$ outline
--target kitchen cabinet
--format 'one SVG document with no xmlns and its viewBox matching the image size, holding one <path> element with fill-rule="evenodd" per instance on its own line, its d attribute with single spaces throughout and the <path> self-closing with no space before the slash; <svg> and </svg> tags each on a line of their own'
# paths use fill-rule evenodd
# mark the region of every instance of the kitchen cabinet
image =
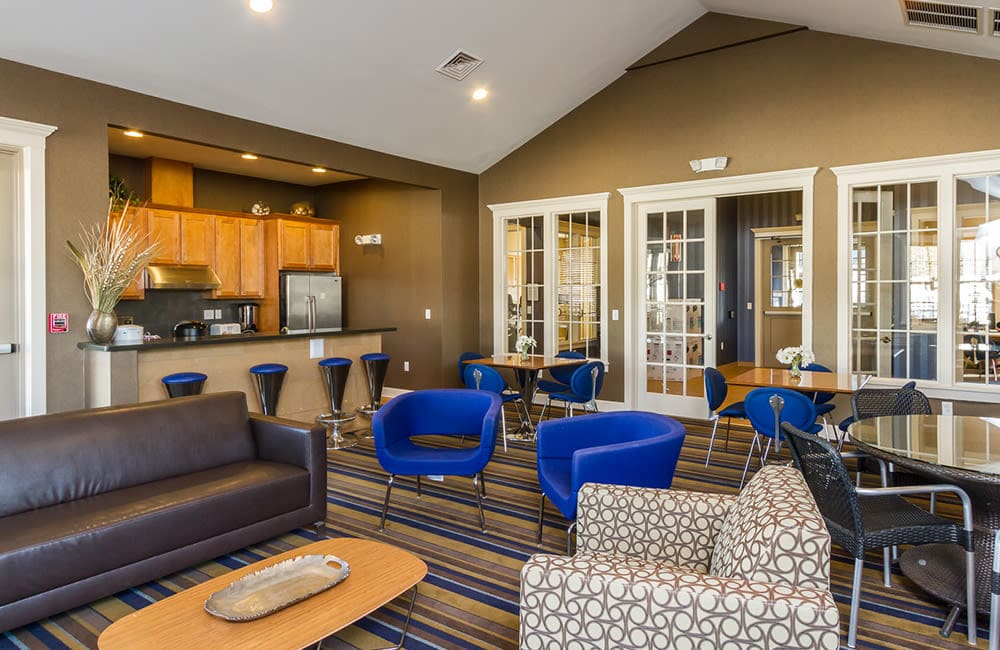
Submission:
<svg viewBox="0 0 1000 650">
<path fill-rule="evenodd" d="M 112 219 L 122 220 L 129 224 L 140 236 L 140 242 L 146 245 L 150 243 L 147 237 L 148 229 L 147 218 L 148 220 L 147 209 L 131 207 L 123 214 L 113 215 Z M 145 293 L 145 271 L 139 273 L 130 285 L 125 290 L 120 297 L 123 299 L 144 299 Z"/>
<path fill-rule="evenodd" d="M 226 216 L 216 216 L 215 221 L 215 262 L 213 267 L 222 284 L 219 289 L 213 290 L 213 298 L 238 298 L 243 297 L 258 298 L 263 296 L 264 242 L 264 235 L 262 223 L 256 219 Z"/>
<path fill-rule="evenodd" d="M 210 265 L 214 262 L 215 244 L 215 219 L 213 215 L 156 208 L 148 210 L 148 228 L 151 240 L 160 241 L 160 250 L 151 262 L 162 264 Z"/>
<path fill-rule="evenodd" d="M 335 223 L 279 219 L 277 226 L 278 269 L 339 271 L 339 225 Z"/>
</svg>

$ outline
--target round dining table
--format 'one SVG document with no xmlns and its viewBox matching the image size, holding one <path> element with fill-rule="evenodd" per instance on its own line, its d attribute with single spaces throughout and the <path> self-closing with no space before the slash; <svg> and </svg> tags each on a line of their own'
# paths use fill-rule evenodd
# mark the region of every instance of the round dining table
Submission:
<svg viewBox="0 0 1000 650">
<path fill-rule="evenodd" d="M 896 467 L 925 478 L 928 483 L 946 483 L 955 485 L 968 492 L 973 508 L 977 595 L 977 611 L 988 614 L 990 607 L 990 590 L 994 545 L 994 531 L 1000 527 L 1000 418 L 933 415 L 885 416 L 860 420 L 850 425 L 848 435 L 859 450 L 891 463 Z M 929 593 L 963 610 L 965 606 L 965 551 L 956 545 L 931 544 L 912 547 L 900 556 L 900 567 L 904 574 Z"/>
</svg>

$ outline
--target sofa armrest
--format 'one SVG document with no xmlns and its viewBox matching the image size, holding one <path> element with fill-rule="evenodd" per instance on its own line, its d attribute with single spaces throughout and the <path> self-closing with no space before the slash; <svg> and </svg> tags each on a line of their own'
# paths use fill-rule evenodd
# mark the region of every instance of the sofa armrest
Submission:
<svg viewBox="0 0 1000 650">
<path fill-rule="evenodd" d="M 577 518 L 577 549 L 587 553 L 612 553 L 647 559 L 668 561 L 676 566 L 706 572 L 711 562 L 717 535 L 729 510 L 736 501 L 737 496 L 675 489 L 658 489 L 585 483 L 579 491 Z"/>
<path fill-rule="evenodd" d="M 714 577 L 667 564 L 614 555 L 578 554 L 574 556 L 533 555 L 521 570 L 520 623 L 520 648 L 606 647 L 610 641 L 616 647 L 641 648 L 704 647 L 708 648 L 837 649 L 840 643 L 840 625 L 838 609 L 829 591 Z"/>
<path fill-rule="evenodd" d="M 318 521 L 325 519 L 327 474 L 326 455 L 326 429 L 319 425 L 309 426 L 300 422 L 276 417 L 250 413 L 250 422 L 257 448 L 257 455 L 260 460 L 289 464 L 306 469 L 310 475 L 310 507 L 316 508 L 319 516 Z"/>
</svg>

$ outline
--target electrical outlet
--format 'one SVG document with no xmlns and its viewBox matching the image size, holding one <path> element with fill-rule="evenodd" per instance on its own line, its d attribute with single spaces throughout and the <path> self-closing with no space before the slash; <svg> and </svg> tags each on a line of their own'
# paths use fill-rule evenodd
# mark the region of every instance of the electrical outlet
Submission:
<svg viewBox="0 0 1000 650">
<path fill-rule="evenodd" d="M 222 318 L 222 310 L 220 309 L 215 309 L 214 312 L 214 319 L 219 320 L 223 319 Z"/>
<path fill-rule="evenodd" d="M 431 309 L 425 309 L 425 319 L 430 320 L 431 318 Z"/>
<path fill-rule="evenodd" d="M 941 404 L 942 409 L 941 413 L 945 416 L 949 416 L 953 415 L 953 403 L 950 401 L 943 401 Z"/>
<path fill-rule="evenodd" d="M 753 307 L 753 303 L 751 302 L 747 302 L 746 304 L 746 308 L 748 311 L 752 311 Z"/>
<path fill-rule="evenodd" d="M 309 344 L 309 359 L 320 358 L 324 356 L 324 339 L 310 339 Z"/>
<path fill-rule="evenodd" d="M 214 318 L 214 310 L 210 309 L 205 309 L 203 312 L 203 320 L 213 320 Z"/>
<path fill-rule="evenodd" d="M 614 321 L 618 321 L 619 319 L 619 310 L 617 309 L 613 309 L 612 312 L 612 320 Z"/>
<path fill-rule="evenodd" d="M 409 361 L 404 361 L 403 364 L 403 368 L 404 372 L 409 372 L 410 370 Z"/>
</svg>

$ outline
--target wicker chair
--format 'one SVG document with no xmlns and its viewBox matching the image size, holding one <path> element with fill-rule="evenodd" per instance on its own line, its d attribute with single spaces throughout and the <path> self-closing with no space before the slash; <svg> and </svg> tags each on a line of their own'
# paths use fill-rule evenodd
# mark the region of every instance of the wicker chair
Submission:
<svg viewBox="0 0 1000 650">
<path fill-rule="evenodd" d="M 856 648 L 858 610 L 864 555 L 867 550 L 882 549 L 885 564 L 884 585 L 890 588 L 889 547 L 902 544 L 956 543 L 966 550 L 966 589 L 969 644 L 976 643 L 975 567 L 972 536 L 973 530 L 971 502 L 966 492 L 956 486 L 945 484 L 873 488 L 857 488 L 850 479 L 839 452 L 825 440 L 803 432 L 787 423 L 783 423 L 782 428 L 787 437 L 792 456 L 810 488 L 833 540 L 855 558 L 854 572 L 847 648 Z M 950 492 L 958 495 L 963 507 L 963 525 L 934 515 L 907 501 L 902 496 Z"/>
</svg>

